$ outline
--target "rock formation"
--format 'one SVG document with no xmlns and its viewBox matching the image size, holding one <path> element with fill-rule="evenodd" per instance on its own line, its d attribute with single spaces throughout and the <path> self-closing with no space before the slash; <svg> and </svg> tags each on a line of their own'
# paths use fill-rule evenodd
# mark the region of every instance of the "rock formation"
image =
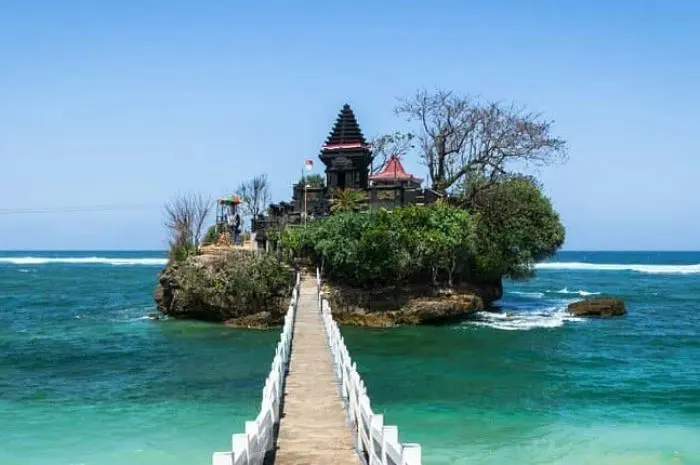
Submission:
<svg viewBox="0 0 700 465">
<path fill-rule="evenodd" d="M 567 309 L 569 313 L 575 316 L 585 316 L 608 317 L 624 315 L 626 311 L 624 302 L 620 298 L 606 297 L 600 297 L 598 298 L 593 298 L 569 304 Z"/>
<path fill-rule="evenodd" d="M 192 319 L 216 322 L 224 322 L 230 326 L 262 328 L 277 325 L 282 322 L 293 283 L 293 271 L 269 256 L 258 254 L 251 250 L 237 249 L 222 255 L 203 255 L 191 257 L 183 262 L 170 261 L 160 274 L 154 297 L 159 311 L 171 317 L 183 319 Z"/>
<path fill-rule="evenodd" d="M 428 286 L 416 286 L 392 287 L 368 290 L 331 285 L 324 287 L 331 306 L 334 318 L 341 324 L 372 327 L 385 327 L 399 325 L 445 324 L 461 321 L 478 311 L 483 310 L 493 301 L 502 297 L 502 287 L 500 281 L 491 285 L 473 286 L 441 291 Z"/>
<path fill-rule="evenodd" d="M 252 328 L 265 328 L 280 324 L 283 320 L 294 279 L 293 270 L 277 262 L 273 257 L 243 249 L 237 249 L 226 253 L 209 254 L 192 257 L 183 262 L 171 261 L 160 273 L 155 291 L 155 298 L 158 310 L 163 314 L 175 318 L 222 322 L 228 326 Z M 367 290 L 340 286 L 324 286 L 336 319 L 341 324 L 376 327 L 401 325 L 442 324 L 460 321 L 477 311 L 485 309 L 491 302 L 502 297 L 501 281 L 490 285 L 468 286 L 447 290 L 439 290 L 429 286 L 417 286 L 391 287 Z"/>
</svg>

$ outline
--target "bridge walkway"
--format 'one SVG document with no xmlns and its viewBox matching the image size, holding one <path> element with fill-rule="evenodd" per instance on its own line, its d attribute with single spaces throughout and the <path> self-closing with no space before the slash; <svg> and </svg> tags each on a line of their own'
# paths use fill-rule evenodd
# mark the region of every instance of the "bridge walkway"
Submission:
<svg viewBox="0 0 700 465">
<path fill-rule="evenodd" d="M 284 390 L 283 413 L 280 421 L 277 445 L 274 461 L 275 465 L 357 465 L 361 463 L 354 446 L 353 437 L 339 394 L 337 381 L 322 319 L 320 314 L 315 279 L 307 275 L 301 278 L 299 303 L 293 332 L 291 357 Z"/>
</svg>

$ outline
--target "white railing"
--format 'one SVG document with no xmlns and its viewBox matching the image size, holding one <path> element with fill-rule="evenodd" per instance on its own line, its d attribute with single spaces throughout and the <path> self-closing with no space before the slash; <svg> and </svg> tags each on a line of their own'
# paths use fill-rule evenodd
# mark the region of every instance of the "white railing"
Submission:
<svg viewBox="0 0 700 465">
<path fill-rule="evenodd" d="M 212 457 L 212 465 L 261 465 L 267 453 L 275 447 L 275 426 L 279 423 L 280 415 L 280 406 L 282 401 L 285 376 L 289 363 L 294 324 L 299 298 L 299 289 L 300 277 L 297 273 L 296 282 L 285 319 L 283 328 L 269 374 L 264 385 L 260 412 L 255 420 L 245 422 L 245 433 L 232 435 L 232 450 L 225 452 L 215 452 Z"/>
<path fill-rule="evenodd" d="M 366 387 L 357 370 L 356 364 L 352 361 L 337 324 L 332 318 L 330 306 L 322 292 L 320 274 L 317 269 L 317 283 L 319 304 L 323 321 L 334 363 L 341 395 L 346 405 L 351 426 L 356 436 L 356 446 L 359 452 L 365 456 L 369 465 L 422 465 L 420 444 L 399 443 L 397 426 L 384 426 L 382 414 L 376 414 L 372 411 Z"/>
</svg>

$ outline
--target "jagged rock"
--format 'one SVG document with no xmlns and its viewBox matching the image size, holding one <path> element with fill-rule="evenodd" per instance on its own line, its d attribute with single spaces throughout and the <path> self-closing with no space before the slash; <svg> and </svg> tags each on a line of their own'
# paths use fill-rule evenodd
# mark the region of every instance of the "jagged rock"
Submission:
<svg viewBox="0 0 700 465">
<path fill-rule="evenodd" d="M 567 308 L 568 312 L 575 316 L 586 316 L 605 317 L 620 316 L 626 314 L 625 304 L 621 299 L 612 297 L 600 297 L 598 298 L 593 298 L 569 304 Z"/>
<path fill-rule="evenodd" d="M 392 287 L 370 290 L 356 289 L 339 286 L 327 286 L 325 290 L 332 309 L 334 318 L 341 324 L 372 327 L 387 327 L 397 325 L 419 325 L 442 324 L 462 321 L 477 311 L 484 310 L 488 304 L 502 296 L 502 288 L 500 282 L 491 285 L 477 286 L 472 285 L 450 290 L 440 290 L 427 286 L 414 286 Z"/>
<path fill-rule="evenodd" d="M 275 325 L 282 325 L 284 318 L 282 313 L 278 312 L 271 312 L 266 311 L 257 313 L 227 320 L 224 323 L 227 327 L 254 329 L 265 329 Z"/>
</svg>

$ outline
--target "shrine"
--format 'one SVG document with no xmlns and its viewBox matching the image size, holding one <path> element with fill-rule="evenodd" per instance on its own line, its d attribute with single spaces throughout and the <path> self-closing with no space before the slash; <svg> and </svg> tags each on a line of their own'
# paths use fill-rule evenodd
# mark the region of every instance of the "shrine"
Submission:
<svg viewBox="0 0 700 465">
<path fill-rule="evenodd" d="M 292 202 L 282 202 L 270 205 L 266 215 L 260 215 L 252 220 L 252 230 L 256 235 L 259 246 L 265 246 L 267 241 L 265 231 L 272 227 L 282 227 L 289 224 L 302 225 L 306 219 L 328 215 L 334 194 L 337 190 L 352 189 L 362 191 L 365 195 L 367 209 L 384 208 L 388 210 L 410 204 L 430 204 L 440 197 L 436 192 L 420 187 L 423 179 L 406 172 L 400 159 L 400 154 L 393 154 L 379 170 L 372 172 L 373 153 L 361 130 L 351 106 L 346 103 L 340 111 L 328 137 L 322 145 L 318 157 L 325 167 L 325 182 L 321 185 L 309 185 L 304 177 L 293 186 Z"/>
</svg>

